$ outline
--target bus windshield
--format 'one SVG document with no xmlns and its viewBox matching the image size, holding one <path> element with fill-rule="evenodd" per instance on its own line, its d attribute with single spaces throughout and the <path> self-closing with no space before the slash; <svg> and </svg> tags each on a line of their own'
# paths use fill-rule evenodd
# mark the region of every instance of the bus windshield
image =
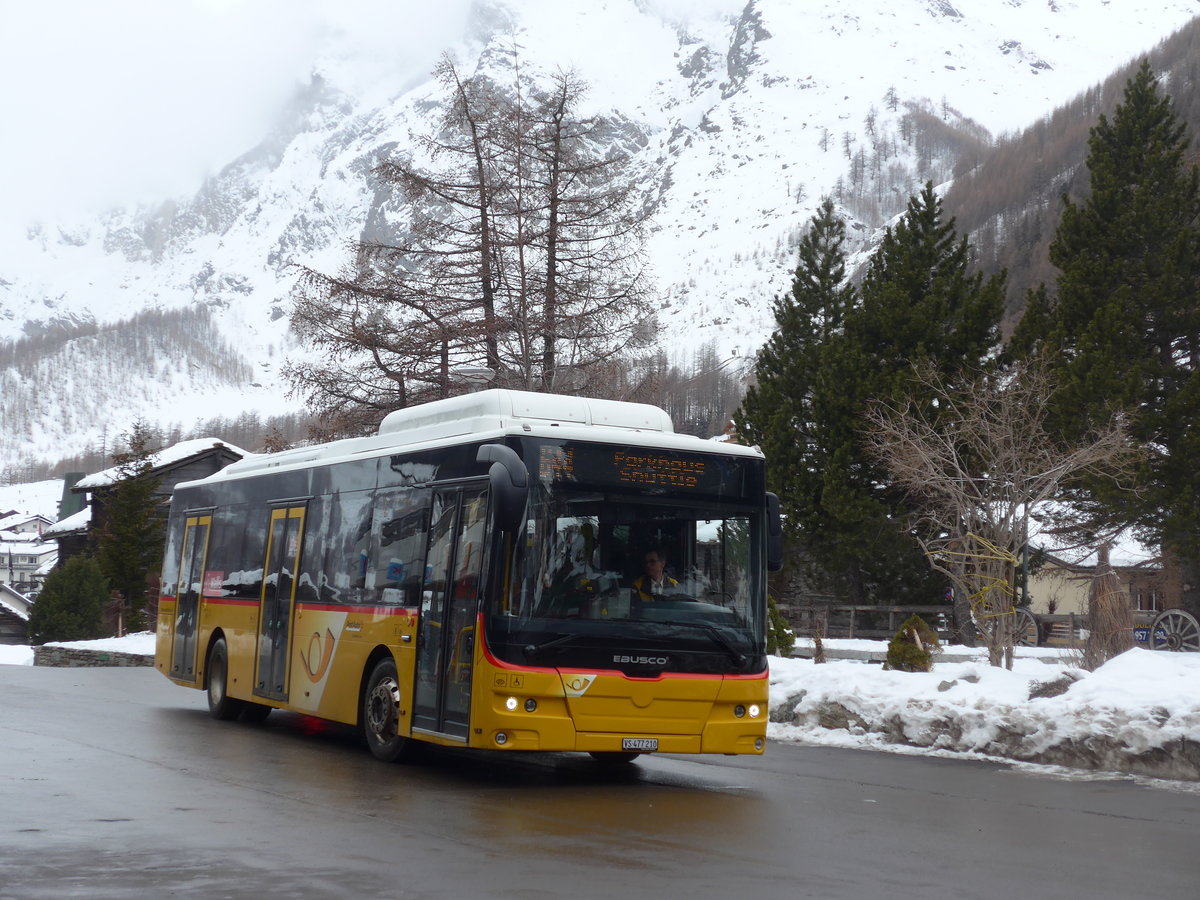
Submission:
<svg viewBox="0 0 1200 900">
<path fill-rule="evenodd" d="M 510 577 L 488 616 L 488 645 L 501 660 L 523 666 L 619 670 L 634 676 L 653 677 L 664 672 L 724 674 L 759 674 L 765 666 L 762 508 L 740 497 L 682 496 L 676 491 L 594 489 L 573 479 L 542 477 L 533 482 L 525 525 L 518 533 Z"/>
</svg>

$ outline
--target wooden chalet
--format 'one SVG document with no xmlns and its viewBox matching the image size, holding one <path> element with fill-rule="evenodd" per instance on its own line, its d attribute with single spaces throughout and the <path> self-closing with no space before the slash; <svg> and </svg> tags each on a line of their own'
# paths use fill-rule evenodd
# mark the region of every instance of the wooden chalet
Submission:
<svg viewBox="0 0 1200 900">
<path fill-rule="evenodd" d="M 58 541 L 60 563 L 95 547 L 95 536 L 106 522 L 106 499 L 121 478 L 121 467 L 114 467 L 80 478 L 73 484 L 68 480 L 62 507 L 64 515 L 57 524 L 47 529 L 43 535 Z M 148 474 L 157 481 L 155 490 L 164 519 L 174 487 L 179 483 L 206 477 L 247 455 L 247 451 L 214 437 L 185 441 L 159 451 L 150 457 L 151 468 Z M 82 498 L 82 508 L 72 514 L 65 514 L 71 505 L 78 507 Z"/>
</svg>

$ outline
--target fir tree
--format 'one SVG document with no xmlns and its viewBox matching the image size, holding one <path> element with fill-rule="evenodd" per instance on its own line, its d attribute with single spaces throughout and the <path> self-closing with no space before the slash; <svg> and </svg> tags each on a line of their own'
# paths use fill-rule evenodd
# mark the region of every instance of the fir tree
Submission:
<svg viewBox="0 0 1200 900">
<path fill-rule="evenodd" d="M 29 628 L 31 640 L 38 644 L 54 641 L 88 640 L 105 636 L 102 620 L 103 605 L 108 596 L 108 586 L 98 564 L 91 557 L 73 557 L 49 573 L 36 602 L 30 612 Z"/>
<path fill-rule="evenodd" d="M 1151 452 L 1138 492 L 1118 491 L 1100 481 L 1084 485 L 1100 517 L 1135 523 L 1143 536 L 1175 554 L 1184 564 L 1184 582 L 1196 585 L 1184 604 L 1200 612 L 1200 426 L 1200 196 L 1200 173 L 1185 162 L 1190 140 L 1168 97 L 1160 94 L 1148 62 L 1144 62 L 1127 86 L 1111 121 L 1102 114 L 1089 139 L 1090 192 L 1078 203 L 1065 195 L 1062 219 L 1050 249 L 1051 260 L 1060 271 L 1056 299 L 1043 296 L 1020 333 L 1023 350 L 1045 349 L 1057 364 L 1061 393 L 1057 424 L 1065 436 L 1078 435 L 1119 408 L 1134 411 L 1132 434 Z"/>
<path fill-rule="evenodd" d="M 157 449 L 150 430 L 144 422 L 136 422 L 125 438 L 128 449 L 112 456 L 117 465 L 117 476 L 112 487 L 102 493 L 103 517 L 97 539 L 97 560 L 112 589 L 119 592 L 124 602 L 123 629 L 132 633 L 147 628 L 145 612 L 148 576 L 161 562 L 164 527 L 157 494 L 158 481 L 150 474 L 153 467 L 151 458 Z"/>
<path fill-rule="evenodd" d="M 794 533 L 834 593 L 850 601 L 927 602 L 943 593 L 912 535 L 906 529 L 906 502 L 867 453 L 863 440 L 864 414 L 872 401 L 902 395 L 915 384 L 914 365 L 924 361 L 947 373 L 982 361 L 997 341 L 1003 293 L 1003 275 L 987 279 L 968 273 L 969 247 L 956 236 L 953 221 L 944 222 L 941 203 L 931 185 L 911 200 L 904 218 L 884 236 L 858 293 L 845 284 L 844 227 L 826 201 L 802 244 L 791 296 L 776 301 L 777 331 L 761 353 L 756 369 L 757 383 L 748 394 L 738 417 L 739 433 L 761 445 L 767 455 L 770 484 L 779 492 Z"/>
<path fill-rule="evenodd" d="M 970 247 L 965 237 L 958 236 L 953 219 L 946 220 L 941 201 L 930 182 L 908 205 L 905 215 L 886 235 L 869 262 L 861 289 L 861 303 L 848 323 L 844 349 L 834 351 L 826 368 L 829 401 L 842 407 L 842 419 L 854 422 L 841 436 L 842 476 L 837 496 L 865 543 L 858 552 L 880 581 L 890 574 L 897 591 L 908 591 L 907 602 L 928 602 L 943 591 L 908 533 L 900 531 L 911 515 L 907 499 L 888 477 L 876 469 L 863 445 L 861 415 L 873 401 L 897 401 L 919 391 L 916 371 L 927 366 L 951 382 L 961 370 L 981 365 L 999 342 L 999 321 L 1003 310 L 1004 274 L 985 278 L 970 271 Z M 961 641 L 974 643 L 967 598 L 957 597 L 956 619 Z M 881 556 L 892 569 L 879 572 Z"/>
<path fill-rule="evenodd" d="M 813 388 L 817 378 L 820 348 L 835 334 L 840 333 L 845 315 L 854 302 L 854 288 L 845 284 L 845 223 L 835 215 L 832 200 L 825 198 L 799 245 L 799 258 L 790 294 L 774 299 L 776 330 L 756 358 L 755 384 L 750 387 L 735 418 L 738 434 L 762 448 L 767 458 L 768 480 L 789 502 L 789 521 L 799 522 L 804 492 L 797 483 L 803 472 L 818 463 L 812 456 L 819 450 L 807 438 L 816 430 L 813 406 Z"/>
</svg>

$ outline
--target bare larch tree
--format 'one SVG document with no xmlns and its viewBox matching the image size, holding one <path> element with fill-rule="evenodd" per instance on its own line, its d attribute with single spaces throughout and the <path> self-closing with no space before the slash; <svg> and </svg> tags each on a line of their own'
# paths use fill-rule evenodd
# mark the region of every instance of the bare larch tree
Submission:
<svg viewBox="0 0 1200 900">
<path fill-rule="evenodd" d="M 291 324 L 307 345 L 322 352 L 321 362 L 293 361 L 286 370 L 294 388 L 327 418 L 377 421 L 381 413 L 462 390 L 451 378 L 455 367 L 483 365 L 495 373 L 494 386 L 573 393 L 600 393 L 616 359 L 654 341 L 652 295 L 642 248 L 645 219 L 629 158 L 615 150 L 607 119 L 582 117 L 577 110 L 586 86 L 572 73 L 562 72 L 537 80 L 522 71 L 515 51 L 504 58 L 505 84 L 480 72 L 466 78 L 447 56 L 435 71 L 444 95 L 436 133 L 415 137 L 411 155 L 386 161 L 376 168 L 376 177 L 396 190 L 389 208 L 399 237 L 360 242 L 347 269 L 335 276 L 305 270 L 296 291 Z"/>
</svg>

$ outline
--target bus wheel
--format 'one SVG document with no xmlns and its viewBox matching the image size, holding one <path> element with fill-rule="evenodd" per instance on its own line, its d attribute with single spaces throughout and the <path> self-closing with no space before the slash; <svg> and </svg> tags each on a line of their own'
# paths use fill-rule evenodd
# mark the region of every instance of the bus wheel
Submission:
<svg viewBox="0 0 1200 900">
<path fill-rule="evenodd" d="M 241 713 L 241 721 L 249 723 L 260 723 L 266 720 L 273 707 L 258 703 L 246 702 Z"/>
<path fill-rule="evenodd" d="M 600 752 L 594 751 L 588 753 L 592 758 L 598 762 L 605 765 L 622 765 L 631 763 L 642 754 L 635 752 L 619 752 L 615 751 L 605 752 Z"/>
<path fill-rule="evenodd" d="M 209 656 L 208 667 L 208 687 L 207 692 L 210 715 L 219 720 L 229 720 L 235 718 L 242 710 L 243 706 L 242 702 L 230 697 L 227 692 L 228 682 L 228 653 L 225 638 L 217 638 Z"/>
<path fill-rule="evenodd" d="M 396 667 L 393 660 L 389 657 L 379 661 L 371 672 L 363 697 L 361 715 L 362 729 L 369 749 L 376 758 L 386 762 L 396 761 L 407 755 L 411 741 L 397 733 L 400 696 Z"/>
</svg>

